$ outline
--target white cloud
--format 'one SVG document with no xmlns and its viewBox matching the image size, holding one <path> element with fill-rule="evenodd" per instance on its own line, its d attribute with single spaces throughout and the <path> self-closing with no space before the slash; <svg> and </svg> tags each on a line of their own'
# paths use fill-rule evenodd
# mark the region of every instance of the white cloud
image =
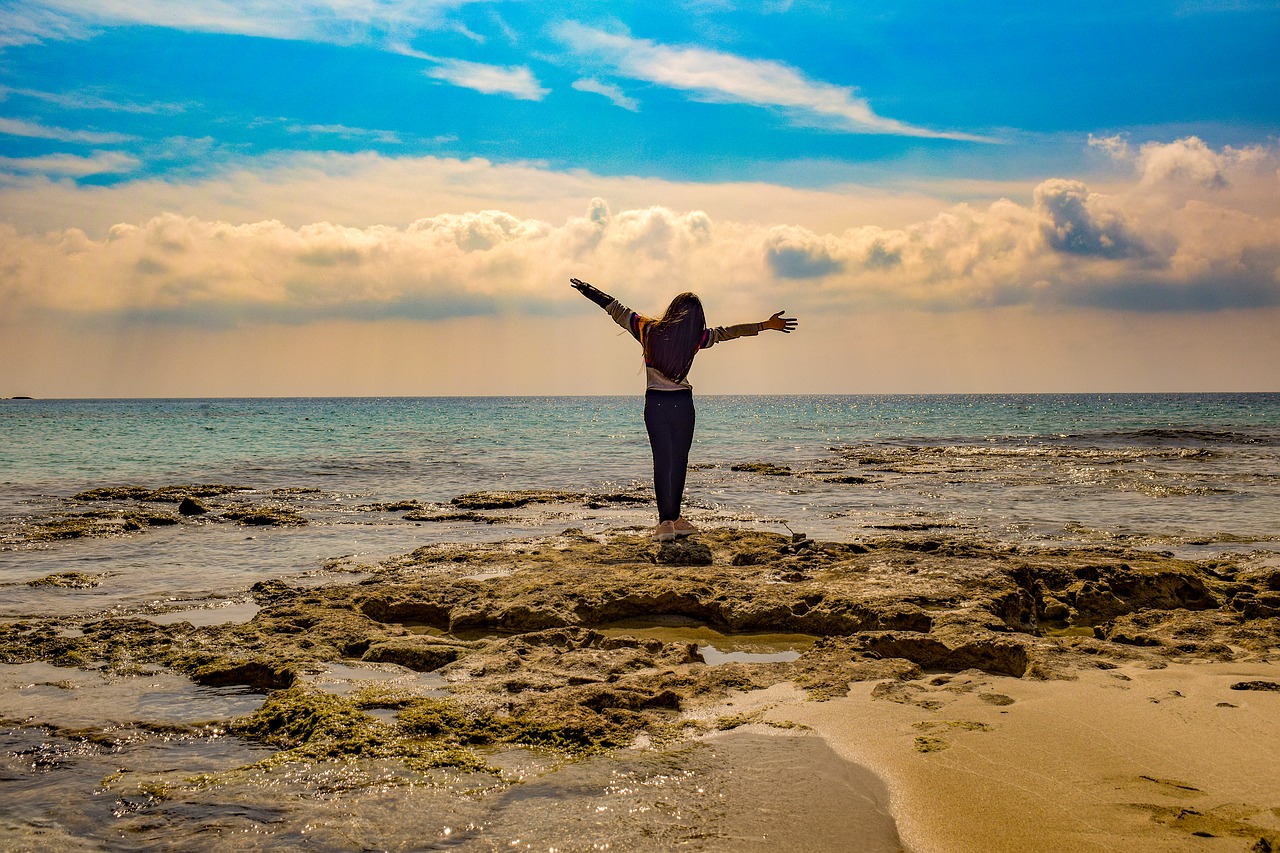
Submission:
<svg viewBox="0 0 1280 853">
<path fill-rule="evenodd" d="M 1098 148 L 1117 160 L 1127 159 L 1130 155 L 1130 147 L 1126 136 L 1122 134 L 1117 134 L 1107 137 L 1100 137 L 1090 133 L 1088 137 L 1088 146 Z"/>
<path fill-rule="evenodd" d="M 593 78 L 582 78 L 573 82 L 572 86 L 575 90 L 602 95 L 607 98 L 616 106 L 634 112 L 639 112 L 639 102 L 628 96 L 616 85 L 599 81 Z"/>
<path fill-rule="evenodd" d="M 365 44 L 388 48 L 407 43 L 417 33 L 443 25 L 448 11 L 476 0 L 300 0 L 286 4 L 268 0 L 45 0 L 31 7 L 21 28 L 10 23 L 14 39 L 26 37 L 27 41 L 78 36 L 91 27 L 118 24 L 139 24 L 191 31 L 214 32 L 298 40 L 311 40 L 344 45 Z"/>
<path fill-rule="evenodd" d="M 1229 163 L 1236 159 L 1236 152 L 1229 147 L 1220 152 L 1214 152 L 1198 137 L 1189 137 L 1168 144 L 1150 143 L 1142 145 L 1136 158 L 1145 184 L 1156 184 L 1189 181 L 1206 188 L 1213 189 L 1225 187 L 1227 183 L 1225 173 Z"/>
<path fill-rule="evenodd" d="M 1080 307 L 1126 313 L 1183 313 L 1280 307 L 1280 149 L 1219 150 L 1222 182 L 1209 191 L 1196 181 L 1153 186 L 1142 171 L 1102 193 L 1075 179 L 1049 178 L 1028 199 L 946 207 L 911 221 L 826 229 L 802 226 L 786 214 L 820 205 L 840 206 L 842 197 L 757 185 L 683 187 L 479 161 L 395 160 L 380 157 L 314 158 L 277 173 L 238 173 L 229 181 L 185 187 L 145 180 L 132 189 L 40 184 L 48 192 L 83 199 L 84 210 L 118 209 L 119 193 L 139 193 L 138 210 L 164 209 L 164 200 L 231 199 L 292 214 L 293 222 L 150 213 L 93 235 L 76 226 L 35 232 L 20 189 L 0 190 L 2 206 L 16 216 L 0 235 L 0 299 L 15 320 L 34 314 L 201 323 L 307 322 L 327 318 L 401 317 L 424 320 L 483 313 L 552 313 L 573 310 L 577 303 L 564 283 L 572 275 L 619 288 L 641 308 L 689 288 L 712 297 L 728 312 L 765 302 L 830 317 L 889 310 L 960 312 L 997 306 Z M 357 227 L 332 219 L 306 218 L 316 197 L 364 197 L 368 224 Z M 720 212 L 633 202 L 665 193 L 672 199 L 712 201 Z M 431 211 L 405 225 L 386 225 L 388 209 Z M 593 186 L 633 200 L 631 206 L 586 200 Z M 374 170 L 402 195 L 382 195 L 367 181 Z M 864 200 L 857 189 L 843 197 L 845 215 Z M 771 212 L 769 219 L 745 221 L 743 210 Z M 575 210 L 554 219 L 531 211 Z M 356 171 L 345 177 L 333 173 L 334 162 Z M 870 205 L 851 221 L 869 221 Z"/>
<path fill-rule="evenodd" d="M 877 115 L 854 88 L 810 79 L 793 67 L 777 61 L 752 59 L 696 47 L 670 47 L 649 40 L 611 33 L 569 21 L 556 28 L 556 35 L 576 52 L 605 65 L 612 73 L 692 93 L 704 100 L 730 102 L 779 108 L 810 123 L 819 122 L 851 132 L 984 141 L 991 140 L 969 134 L 934 131 Z"/>
<path fill-rule="evenodd" d="M 56 93 L 24 88 L 15 88 L 0 86 L 0 99 L 15 95 L 32 98 L 67 108 L 79 110 L 100 110 L 141 114 L 174 114 L 183 112 L 187 107 L 183 104 L 159 102 L 137 103 L 115 100 L 91 93 L 77 92 Z"/>
<path fill-rule="evenodd" d="M 490 65 L 455 59 L 437 60 L 440 64 L 423 72 L 428 76 L 445 81 L 457 86 L 471 89 L 487 94 L 501 94 L 524 100 L 541 100 L 549 91 L 541 86 L 530 70 L 524 66 L 508 67 Z"/>
<path fill-rule="evenodd" d="M 136 158 L 120 152 L 97 152 L 90 156 L 80 156 L 65 154 L 57 154 L 23 158 L 0 157 L 0 170 L 19 172 L 37 173 L 43 175 L 61 175 L 69 177 L 81 177 L 100 174 L 113 174 L 134 171 L 140 164 Z"/>
<path fill-rule="evenodd" d="M 905 191 L 861 185 L 828 188 L 800 188 L 762 182 L 680 182 L 633 176 L 602 176 L 581 170 L 557 171 L 532 163 L 492 163 L 482 158 L 394 157 L 368 152 L 346 154 L 289 152 L 256 159 L 239 159 L 220 150 L 213 139 L 167 139 L 159 149 L 146 151 L 147 160 L 166 157 L 227 162 L 225 168 L 197 180 L 149 177 L 103 186 L 76 186 L 35 176 L 11 180 L 0 192 L 0 217 L 29 232 L 79 227 L 98 237 L 118 222 L 142 222 L 161 211 L 235 223 L 275 218 L 295 227 L 322 220 L 360 227 L 413 221 L 428 212 L 503 209 L 521 218 L 561 221 L 579 214 L 593 196 L 608 197 L 618 210 L 661 205 L 673 209 L 704 209 L 712 218 L 766 224 L 787 222 L 819 231 L 839 231 L 852 222 L 875 222 L 891 228 L 932 216 L 953 202 L 928 195 L 916 186 Z M 983 197 L 1021 193 L 1029 197 L 1032 185 L 1011 189 L 1002 184 L 1003 193 L 984 186 Z"/>
<path fill-rule="evenodd" d="M 302 125 L 294 124 L 286 126 L 286 131 L 293 134 L 331 135 L 351 139 L 357 139 L 366 138 L 376 142 L 391 144 L 399 144 L 403 142 L 396 132 L 386 130 L 355 128 L 339 124 L 314 124 Z"/>
<path fill-rule="evenodd" d="M 83 24 L 63 13 L 33 3 L 7 5 L 0 17 L 0 49 L 45 41 L 87 37 L 89 31 Z"/>
<path fill-rule="evenodd" d="M 88 144 L 111 144 L 130 141 L 136 138 L 122 133 L 75 130 L 46 126 L 37 123 L 0 117 L 0 134 L 2 134 Z"/>
<path fill-rule="evenodd" d="M 1241 147 L 1225 146 L 1217 152 L 1195 135 L 1168 142 L 1146 142 L 1134 150 L 1123 136 L 1100 138 L 1089 135 L 1089 145 L 1103 150 L 1115 160 L 1132 164 L 1146 187 L 1171 186 L 1185 190 L 1193 185 L 1210 191 L 1228 187 L 1230 173 L 1238 179 L 1264 180 L 1274 158 L 1271 151 L 1259 145 Z"/>
</svg>

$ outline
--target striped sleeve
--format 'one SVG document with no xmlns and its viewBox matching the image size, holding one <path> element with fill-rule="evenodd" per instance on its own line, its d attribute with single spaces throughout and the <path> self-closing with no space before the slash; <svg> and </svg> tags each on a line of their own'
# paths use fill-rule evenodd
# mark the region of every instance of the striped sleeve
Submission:
<svg viewBox="0 0 1280 853">
<path fill-rule="evenodd" d="M 637 340 L 643 342 L 643 333 L 655 321 L 632 310 L 615 299 L 605 309 L 618 325 L 630 332 Z"/>
<path fill-rule="evenodd" d="M 715 344 L 745 336 L 757 336 L 761 330 L 761 323 L 748 323 L 724 327 L 709 328 L 704 331 L 700 348 L 705 349 L 709 348 Z"/>
</svg>

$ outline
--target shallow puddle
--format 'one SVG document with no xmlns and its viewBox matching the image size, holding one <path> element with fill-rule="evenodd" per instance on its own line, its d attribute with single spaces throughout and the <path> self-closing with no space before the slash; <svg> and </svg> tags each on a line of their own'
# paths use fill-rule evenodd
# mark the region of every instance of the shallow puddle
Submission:
<svg viewBox="0 0 1280 853">
<path fill-rule="evenodd" d="M 97 727 L 140 723 L 188 725 L 213 721 L 223 721 L 255 712 L 266 696 L 242 687 L 212 687 L 196 684 L 182 676 L 160 670 L 139 675 L 121 676 L 54 666 L 43 662 L 0 666 L 0 710 L 4 718 L 67 728 Z"/>
<path fill-rule="evenodd" d="M 417 672 L 389 664 L 353 664 L 333 662 L 325 665 L 325 670 L 319 673 L 303 676 L 300 681 L 324 692 L 336 695 L 349 695 L 369 687 L 378 686 L 425 696 L 447 694 L 445 677 L 437 672 Z"/>
<path fill-rule="evenodd" d="M 668 750 L 629 750 L 566 764 L 546 760 L 551 756 L 520 749 L 494 757 L 509 785 L 492 775 L 434 771 L 424 777 L 387 762 L 328 762 L 312 765 L 292 764 L 227 774 L 208 787 L 189 783 L 197 773 L 218 773 L 256 761 L 266 754 L 235 738 L 166 738 L 104 746 L 58 737 L 36 727 L 0 729 L 0 790 L 6 838 L 18 849 L 103 850 L 201 849 L 210 851 L 277 850 L 610 850 L 627 851 L 704 850 L 765 851 L 783 849 L 877 853 L 902 850 L 883 783 L 866 769 L 843 761 L 818 737 L 731 732 Z"/>
<path fill-rule="evenodd" d="M 1094 628 L 1089 626 L 1068 626 L 1060 628 L 1050 628 L 1042 629 L 1042 635 L 1048 637 L 1084 637 L 1093 638 L 1095 635 Z"/>
<path fill-rule="evenodd" d="M 502 577 L 506 577 L 512 574 L 512 570 L 507 569 L 484 571 L 461 576 L 461 579 L 470 580 L 483 581 Z"/>
<path fill-rule="evenodd" d="M 600 632 L 610 637 L 630 636 L 639 639 L 656 639 L 668 643 L 695 643 L 706 663 L 713 666 L 731 662 L 754 663 L 787 662 L 795 660 L 816 642 L 817 637 L 808 634 L 767 632 L 730 634 L 716 630 L 693 618 L 674 615 L 660 615 L 641 619 L 620 620 L 598 628 Z"/>
<path fill-rule="evenodd" d="M 171 806 L 184 814 L 186 823 L 176 836 L 170 834 L 172 827 L 148 818 L 148 813 L 166 803 L 168 785 L 181 790 L 196 774 L 224 772 L 268 757 L 270 751 L 229 736 L 134 735 L 111 744 L 61 736 L 35 726 L 0 727 L 0 846 L 7 850 L 152 850 L 199 849 L 227 823 L 244 830 L 261 821 L 275 820 L 280 809 L 263 800 L 230 803 L 209 792 L 197 806 L 179 797 Z"/>
<path fill-rule="evenodd" d="M 753 663 L 791 662 L 797 659 L 816 642 L 817 637 L 810 634 L 770 632 L 728 633 L 719 631 L 694 618 L 671 614 L 661 614 L 650 617 L 621 620 L 593 628 L 607 637 L 632 637 L 638 639 L 656 639 L 666 643 L 694 643 L 706 663 L 713 666 L 731 662 Z M 411 633 L 468 640 L 486 639 L 501 636 L 487 631 L 468 631 L 451 633 L 431 626 L 411 623 L 395 623 Z"/>
<path fill-rule="evenodd" d="M 261 608 L 254 602 L 238 602 L 240 603 L 219 604 L 146 615 L 142 617 L 156 623 L 166 625 L 187 622 L 196 627 L 234 623 L 242 624 L 252 619 Z"/>
</svg>

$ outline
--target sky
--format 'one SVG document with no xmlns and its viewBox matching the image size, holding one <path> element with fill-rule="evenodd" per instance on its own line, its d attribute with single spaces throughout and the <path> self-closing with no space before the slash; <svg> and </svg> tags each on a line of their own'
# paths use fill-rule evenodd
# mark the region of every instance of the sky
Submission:
<svg viewBox="0 0 1280 853">
<path fill-rule="evenodd" d="M 637 345 L 567 284 L 585 278 L 642 313 L 659 315 L 676 292 L 697 291 L 713 326 L 763 320 L 780 309 L 801 319 L 798 331 L 729 342 L 699 356 L 691 378 L 700 393 L 930 393 L 1280 390 L 1280 1 L 1164 0 L 1043 2 L 528 2 L 524 0 L 0 0 L 0 396 L 127 397 L 640 393 L 644 384 Z"/>
</svg>

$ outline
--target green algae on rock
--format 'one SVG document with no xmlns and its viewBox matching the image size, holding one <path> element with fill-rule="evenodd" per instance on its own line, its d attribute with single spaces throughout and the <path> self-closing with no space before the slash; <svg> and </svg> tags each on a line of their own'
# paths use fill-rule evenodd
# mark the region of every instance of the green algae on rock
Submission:
<svg viewBox="0 0 1280 853">
<path fill-rule="evenodd" d="M 104 538 L 153 527 L 180 524 L 184 518 L 206 514 L 212 509 L 202 499 L 251 490 L 247 487 L 222 484 L 167 485 L 156 489 L 138 485 L 106 486 L 77 493 L 67 500 L 81 504 L 97 502 L 135 503 L 132 508 L 122 507 L 56 514 L 51 518 L 30 525 L 21 532 L 27 542 L 47 542 L 84 538 Z M 261 509 L 250 506 L 233 506 L 228 512 L 240 518 L 257 518 L 261 520 L 241 523 L 280 524 L 303 524 L 306 520 L 291 510 L 273 508 Z M 149 503 L 178 503 L 178 515 L 153 510 L 142 505 Z"/>
<path fill-rule="evenodd" d="M 454 699 L 376 695 L 338 696 L 295 687 L 273 692 L 258 711 L 231 724 L 230 732 L 282 749 L 269 762 L 363 758 L 387 758 L 401 761 L 413 769 L 449 766 L 467 770 L 492 771 L 481 751 L 501 745 L 533 746 L 571 755 L 585 755 L 630 745 L 643 720 L 638 715 L 579 708 L 560 714 L 521 712 L 505 715 L 481 706 L 467 707 Z M 365 711 L 390 706 L 399 709 L 392 723 L 374 718 Z"/>
<path fill-rule="evenodd" d="M 385 754 L 390 735 L 386 725 L 359 710 L 352 701 L 345 698 L 295 687 L 272 692 L 260 709 L 250 716 L 235 721 L 230 729 L 233 733 L 316 759 L 341 756 Z"/>
<path fill-rule="evenodd" d="M 103 575 L 92 575 L 77 571 L 66 571 L 51 574 L 39 579 L 28 581 L 27 585 L 33 587 L 60 587 L 78 589 L 85 589 L 97 587 L 101 582 Z"/>
<path fill-rule="evenodd" d="M 178 511 L 180 515 L 187 516 L 203 515 L 210 511 L 210 507 L 198 498 L 188 496 L 183 498 L 179 504 Z"/>
<path fill-rule="evenodd" d="M 168 526 L 180 523 L 178 518 L 169 514 L 144 511 L 127 511 L 122 514 L 124 529 L 130 531 L 139 530 L 153 526 Z"/>
<path fill-rule="evenodd" d="M 92 489 L 72 495 L 72 500 L 85 501 L 127 500 L 158 502 L 179 503 L 186 497 L 199 498 L 216 497 L 242 491 L 249 491 L 250 487 L 223 484 L 189 484 L 164 486 L 157 489 L 134 485 L 102 487 Z"/>
<path fill-rule="evenodd" d="M 47 521 L 37 523 L 25 531 L 24 538 L 30 542 L 44 542 L 66 540 L 90 537 L 102 537 L 118 535 L 124 531 L 122 515 L 113 511 L 98 510 L 88 512 L 63 514 Z"/>
<path fill-rule="evenodd" d="M 358 511 L 367 512 L 389 512 L 410 511 L 419 509 L 422 505 L 417 499 L 410 499 L 408 500 L 394 501 L 359 505 L 354 508 Z"/>
<path fill-rule="evenodd" d="M 491 515 L 469 510 L 457 512 L 435 512 L 424 509 L 416 509 L 406 513 L 401 517 L 407 521 L 420 521 L 447 522 L 464 521 L 491 524 L 504 523 L 510 520 L 506 517 Z"/>
<path fill-rule="evenodd" d="M 221 513 L 221 517 L 248 526 L 296 526 L 308 524 L 308 520 L 294 510 L 282 507 L 261 505 L 247 505 L 224 508 Z"/>
<path fill-rule="evenodd" d="M 516 491 L 488 491 L 472 493 L 457 496 L 450 500 L 452 504 L 464 509 L 505 509 L 518 508 L 533 503 L 581 503 L 595 507 L 616 503 L 636 504 L 649 502 L 652 498 L 633 493 L 611 493 L 599 494 L 546 490 L 520 490 Z"/>
<path fill-rule="evenodd" d="M 749 462 L 747 463 L 735 463 L 729 467 L 734 471 L 754 473 L 770 476 L 791 476 L 795 472 L 788 466 L 765 462 Z"/>
<path fill-rule="evenodd" d="M 428 672 L 436 670 L 458 659 L 473 647 L 451 640 L 420 635 L 409 637 L 396 637 L 371 643 L 360 659 L 368 662 L 396 664 L 417 672 Z"/>
</svg>

